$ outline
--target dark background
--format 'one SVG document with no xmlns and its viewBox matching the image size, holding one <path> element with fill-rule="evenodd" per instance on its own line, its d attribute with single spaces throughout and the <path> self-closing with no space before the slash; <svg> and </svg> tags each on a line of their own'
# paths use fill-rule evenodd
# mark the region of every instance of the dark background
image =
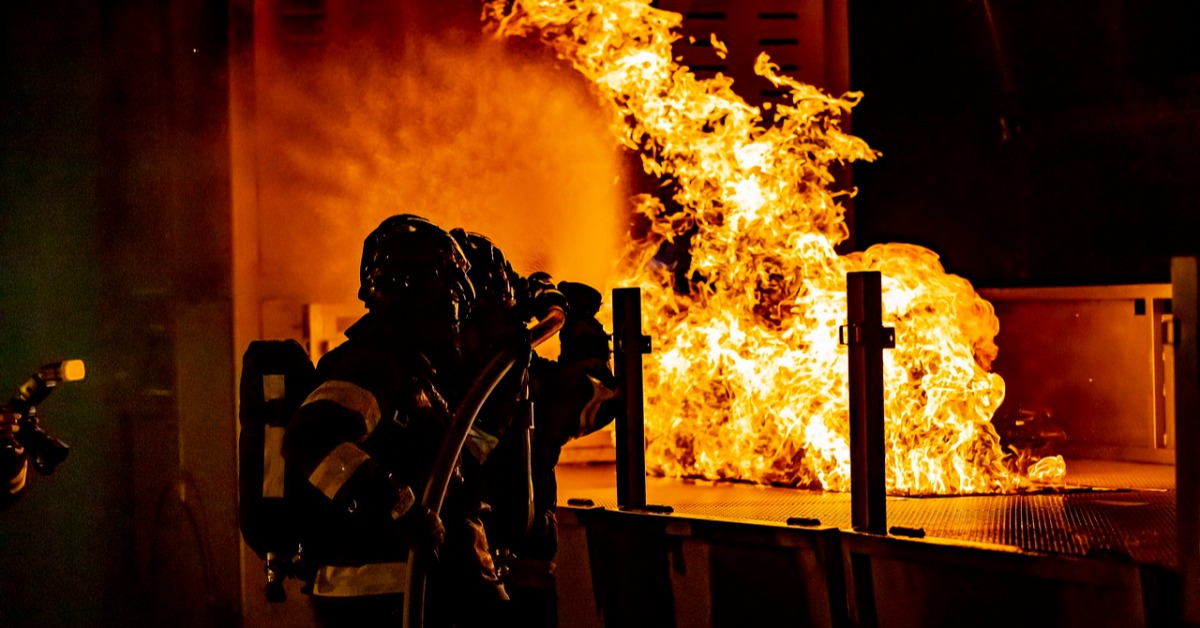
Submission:
<svg viewBox="0 0 1200 628">
<path fill-rule="evenodd" d="M 920 2 L 850 2 L 851 87 L 866 95 L 854 112 L 853 131 L 884 154 L 877 163 L 855 165 L 854 181 L 862 190 L 855 203 L 856 248 L 887 241 L 916 242 L 939 252 L 948 270 L 966 277 L 978 286 L 1086 285 L 1169 281 L 1170 256 L 1197 253 L 1200 200 L 1197 147 L 1200 140 L 1200 2 L 1162 0 L 932 0 Z"/>
<path fill-rule="evenodd" d="M 71 357 L 86 360 L 87 379 L 62 386 L 41 407 L 45 429 L 72 445 L 69 457 L 50 478 L 30 472 L 27 494 L 0 516 L 0 626 L 235 625 L 238 614 L 236 483 L 231 429 L 212 430 L 211 425 L 231 426 L 233 378 L 228 314 L 230 303 L 228 88 L 230 3 L 201 0 L 58 1 L 6 4 L 0 16 L 0 253 L 0 393 L 5 400 L 39 365 Z"/>
</svg>

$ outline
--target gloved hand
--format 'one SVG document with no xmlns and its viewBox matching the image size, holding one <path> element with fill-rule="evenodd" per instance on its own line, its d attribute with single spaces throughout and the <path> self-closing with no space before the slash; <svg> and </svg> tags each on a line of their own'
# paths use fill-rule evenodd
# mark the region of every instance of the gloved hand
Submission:
<svg viewBox="0 0 1200 628">
<path fill-rule="evenodd" d="M 0 509 L 5 509 L 24 487 L 24 472 L 27 462 L 25 451 L 15 437 L 19 429 L 18 421 L 22 415 L 5 407 L 0 407 Z"/>
<path fill-rule="evenodd" d="M 602 302 L 602 294 L 590 286 L 581 283 L 564 281 L 558 284 L 559 291 L 567 297 L 570 306 L 565 323 L 559 335 L 561 346 L 560 361 L 568 361 L 591 359 L 608 360 L 611 354 L 609 337 L 602 325 L 595 317 L 599 310 Z"/>
<path fill-rule="evenodd" d="M 438 514 L 420 504 L 413 504 L 404 515 L 397 520 L 402 537 L 416 552 L 435 557 L 445 540 L 446 531 Z"/>
<path fill-rule="evenodd" d="M 18 422 L 22 415 L 6 407 L 0 407 L 0 439 L 15 439 L 16 434 L 19 430 L 19 426 Z"/>
<path fill-rule="evenodd" d="M 570 308 L 569 312 L 572 317 L 594 317 L 599 311 L 602 301 L 602 294 L 594 288 L 586 284 L 575 282 L 562 281 L 558 284 L 557 288 L 566 298 Z"/>
</svg>

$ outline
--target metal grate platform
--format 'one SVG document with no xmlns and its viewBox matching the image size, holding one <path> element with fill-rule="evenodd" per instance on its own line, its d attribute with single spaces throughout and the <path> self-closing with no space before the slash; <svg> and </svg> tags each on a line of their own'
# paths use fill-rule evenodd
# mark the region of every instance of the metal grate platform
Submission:
<svg viewBox="0 0 1200 628">
<path fill-rule="evenodd" d="M 1065 555 L 1128 558 L 1140 563 L 1174 566 L 1177 560 L 1175 511 L 1174 466 L 1115 462 L 1068 461 L 1068 484 L 1120 490 L 1050 494 L 888 499 L 888 525 L 923 530 L 927 536 L 976 543 L 1007 545 L 1029 552 Z M 780 524 L 794 517 L 819 519 L 822 525 L 850 528 L 850 494 L 767 487 L 736 483 L 717 483 L 647 477 L 647 502 L 671 506 L 678 515 Z M 560 504 L 567 504 L 569 499 L 589 499 L 598 506 L 616 508 L 615 473 L 613 465 L 560 465 L 558 473 Z"/>
</svg>

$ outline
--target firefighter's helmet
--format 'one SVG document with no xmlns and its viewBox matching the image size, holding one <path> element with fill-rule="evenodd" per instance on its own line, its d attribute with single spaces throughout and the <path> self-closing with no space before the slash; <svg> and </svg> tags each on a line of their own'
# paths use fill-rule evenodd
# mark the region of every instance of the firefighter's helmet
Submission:
<svg viewBox="0 0 1200 628">
<path fill-rule="evenodd" d="M 361 265 L 359 297 L 369 309 L 398 308 L 446 318 L 447 322 L 458 323 L 464 318 L 474 299 L 474 289 L 468 275 L 469 263 L 460 246 L 451 235 L 427 219 L 411 214 L 389 217 L 365 238 Z"/>
<path fill-rule="evenodd" d="M 501 250 L 487 236 L 457 228 L 449 232 L 462 248 L 470 265 L 469 275 L 479 301 L 511 306 L 515 298 L 513 280 L 515 273 Z"/>
</svg>

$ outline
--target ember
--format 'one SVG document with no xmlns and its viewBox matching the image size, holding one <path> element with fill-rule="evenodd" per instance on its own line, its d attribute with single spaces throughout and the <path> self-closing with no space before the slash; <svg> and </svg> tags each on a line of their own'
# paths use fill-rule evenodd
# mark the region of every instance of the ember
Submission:
<svg viewBox="0 0 1200 628">
<path fill-rule="evenodd" d="M 490 2 L 484 16 L 498 36 L 531 36 L 541 39 L 591 81 L 610 106 L 612 131 L 624 146 L 641 152 L 644 169 L 670 183 L 675 209 L 650 194 L 636 197 L 637 210 L 652 223 L 648 236 L 628 246 L 618 284 L 642 287 L 647 331 L 655 341 L 646 380 L 647 459 L 653 473 L 846 490 L 849 486 L 848 408 L 846 350 L 838 344 L 838 326 L 845 322 L 845 274 L 851 271 L 874 270 L 882 272 L 885 324 L 896 328 L 896 348 L 885 354 L 888 489 L 899 494 L 1007 492 L 1064 479 L 1065 465 L 1059 457 L 1011 468 L 990 420 L 1005 395 L 1003 379 L 990 371 L 999 324 L 992 307 L 963 278 L 945 273 L 936 253 L 912 244 L 886 244 L 841 257 L 834 248 L 849 235 L 831 167 L 879 156 L 863 140 L 841 131 L 841 118 L 859 101 L 860 93 L 834 97 L 780 74 L 765 53 L 758 58 L 755 71 L 790 94 L 790 103 L 776 106 L 772 124 L 732 90 L 732 81 L 724 76 L 701 80 L 671 58 L 682 16 L 650 7 L 648 0 L 534 1 Z M 663 245 L 687 238 L 691 258 L 687 285 L 677 285 L 671 261 L 658 258 Z"/>
</svg>

